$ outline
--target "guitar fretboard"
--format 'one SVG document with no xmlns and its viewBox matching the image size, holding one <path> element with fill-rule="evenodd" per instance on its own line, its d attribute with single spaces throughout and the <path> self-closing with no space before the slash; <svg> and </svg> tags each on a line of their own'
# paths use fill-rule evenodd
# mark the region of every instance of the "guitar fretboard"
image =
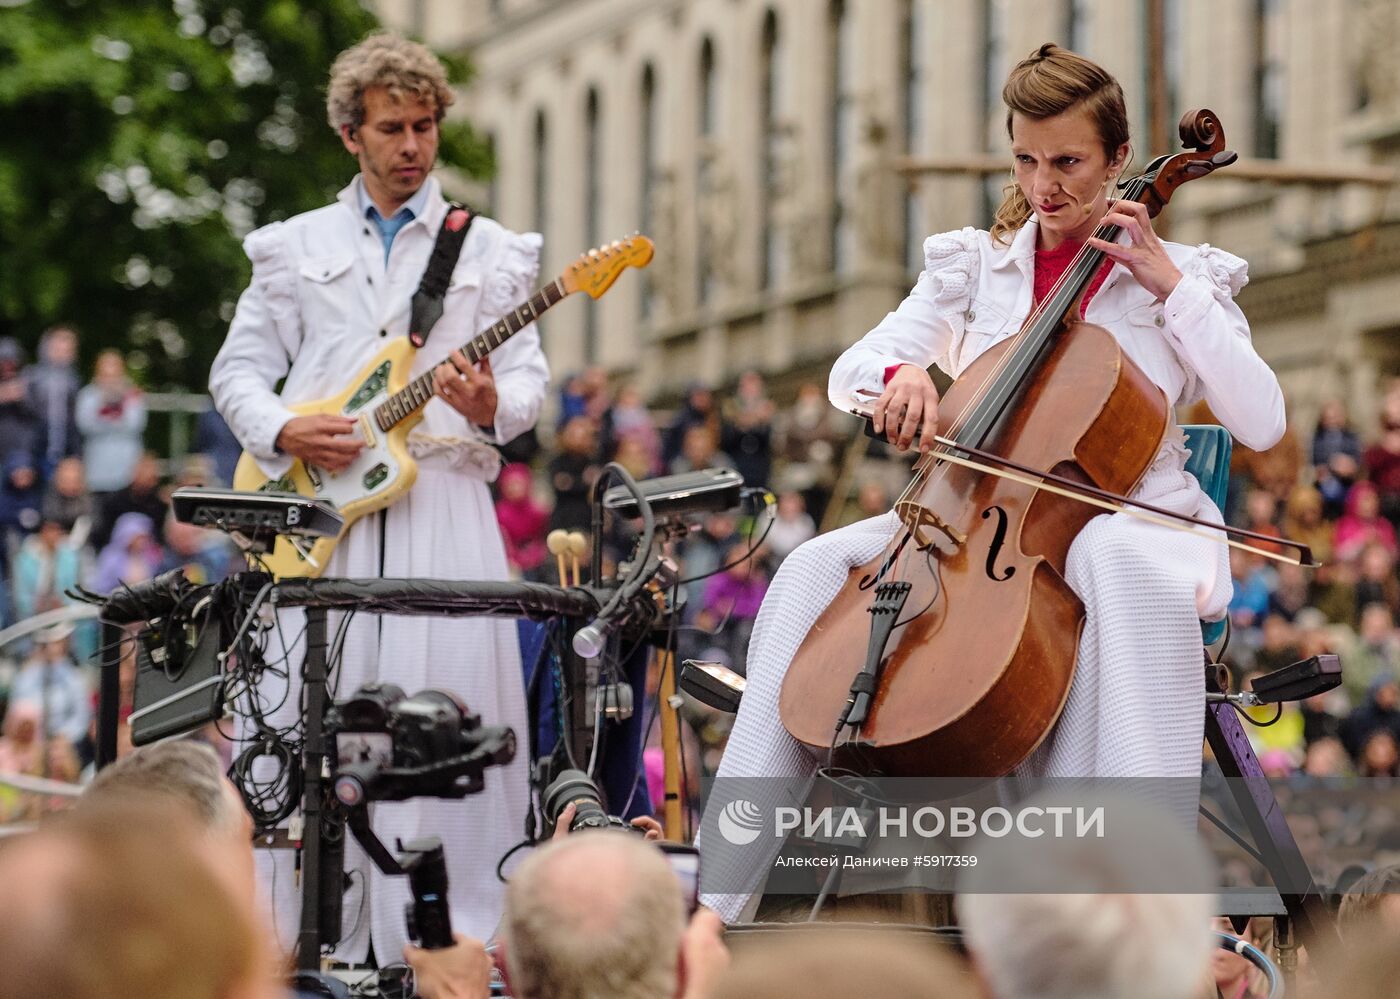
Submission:
<svg viewBox="0 0 1400 999">
<path fill-rule="evenodd" d="M 470 362 L 477 363 L 510 338 L 565 298 L 567 294 L 561 280 L 557 279 L 538 292 L 522 305 L 480 333 L 461 348 Z M 429 370 L 392 395 L 377 407 L 374 414 L 375 423 L 381 431 L 387 431 L 422 408 L 435 394 L 433 370 Z"/>
</svg>

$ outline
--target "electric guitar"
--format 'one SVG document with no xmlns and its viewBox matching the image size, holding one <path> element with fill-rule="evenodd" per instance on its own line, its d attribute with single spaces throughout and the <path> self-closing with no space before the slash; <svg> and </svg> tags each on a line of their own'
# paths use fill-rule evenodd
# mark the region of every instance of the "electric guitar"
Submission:
<svg viewBox="0 0 1400 999">
<path fill-rule="evenodd" d="M 301 538 L 279 537 L 272 551 L 260 557 L 261 566 L 278 578 L 320 576 L 341 536 L 360 517 L 388 506 L 409 490 L 416 478 L 417 466 L 408 449 L 408 433 L 421 421 L 423 407 L 435 396 L 432 370 L 410 380 L 409 373 L 416 351 L 406 336 L 391 341 L 359 371 L 343 393 L 326 399 L 289 406 L 297 415 L 330 414 L 355 418 L 363 449 L 349 467 L 336 473 L 295 459 L 287 474 L 271 480 L 246 451 L 235 469 L 233 487 L 240 491 L 291 493 L 330 501 L 345 520 L 338 536 L 319 539 L 309 545 Z M 637 235 L 584 253 L 552 283 L 461 347 L 470 362 L 479 362 L 507 340 L 571 294 L 582 291 L 594 299 L 600 298 L 627 267 L 645 267 L 653 257 L 654 245 L 647 236 Z"/>
</svg>

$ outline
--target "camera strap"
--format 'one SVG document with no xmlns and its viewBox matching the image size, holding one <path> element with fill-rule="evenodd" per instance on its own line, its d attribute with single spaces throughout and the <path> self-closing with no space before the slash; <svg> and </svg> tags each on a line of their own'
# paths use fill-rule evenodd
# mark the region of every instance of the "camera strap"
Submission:
<svg viewBox="0 0 1400 999">
<path fill-rule="evenodd" d="M 443 300 L 470 228 L 476 216 L 467 206 L 452 201 L 444 218 L 418 288 L 412 297 L 408 337 L 415 348 L 423 348 L 430 332 L 444 313 Z"/>
</svg>

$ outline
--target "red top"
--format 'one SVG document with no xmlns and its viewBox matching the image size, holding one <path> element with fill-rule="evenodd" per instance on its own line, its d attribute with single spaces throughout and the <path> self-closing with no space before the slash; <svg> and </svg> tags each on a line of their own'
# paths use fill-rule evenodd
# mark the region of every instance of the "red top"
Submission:
<svg viewBox="0 0 1400 999">
<path fill-rule="evenodd" d="M 1033 305 L 1039 304 L 1049 293 L 1055 284 L 1068 269 L 1083 243 L 1067 239 L 1054 249 L 1035 251 L 1035 260 L 1033 294 Z M 1087 310 L 1088 303 L 1103 283 L 1112 265 L 1112 261 L 1106 257 L 1091 281 L 1083 298 L 1082 309 Z"/>
<path fill-rule="evenodd" d="M 1067 270 L 1083 243 L 1067 239 L 1054 249 L 1035 251 L 1035 259 L 1033 293 L 1033 307 L 1041 302 Z M 1091 281 L 1083 298 L 1081 309 L 1087 310 L 1089 302 L 1102 285 L 1112 267 L 1113 260 L 1105 258 Z M 884 380 L 886 384 L 902 364 L 893 364 L 884 369 Z"/>
</svg>

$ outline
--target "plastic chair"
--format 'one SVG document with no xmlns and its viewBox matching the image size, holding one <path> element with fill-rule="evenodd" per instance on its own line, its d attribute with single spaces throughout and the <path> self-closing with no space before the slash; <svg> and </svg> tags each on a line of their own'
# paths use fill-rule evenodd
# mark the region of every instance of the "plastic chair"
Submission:
<svg viewBox="0 0 1400 999">
<path fill-rule="evenodd" d="M 1217 425 L 1183 425 L 1187 447 L 1191 453 L 1185 465 L 1186 471 L 1196 477 L 1206 495 L 1224 512 L 1229 482 L 1229 473 L 1232 450 L 1232 437 L 1224 427 Z M 1201 623 L 1204 644 L 1210 645 L 1220 640 L 1225 631 L 1226 620 Z"/>
</svg>

